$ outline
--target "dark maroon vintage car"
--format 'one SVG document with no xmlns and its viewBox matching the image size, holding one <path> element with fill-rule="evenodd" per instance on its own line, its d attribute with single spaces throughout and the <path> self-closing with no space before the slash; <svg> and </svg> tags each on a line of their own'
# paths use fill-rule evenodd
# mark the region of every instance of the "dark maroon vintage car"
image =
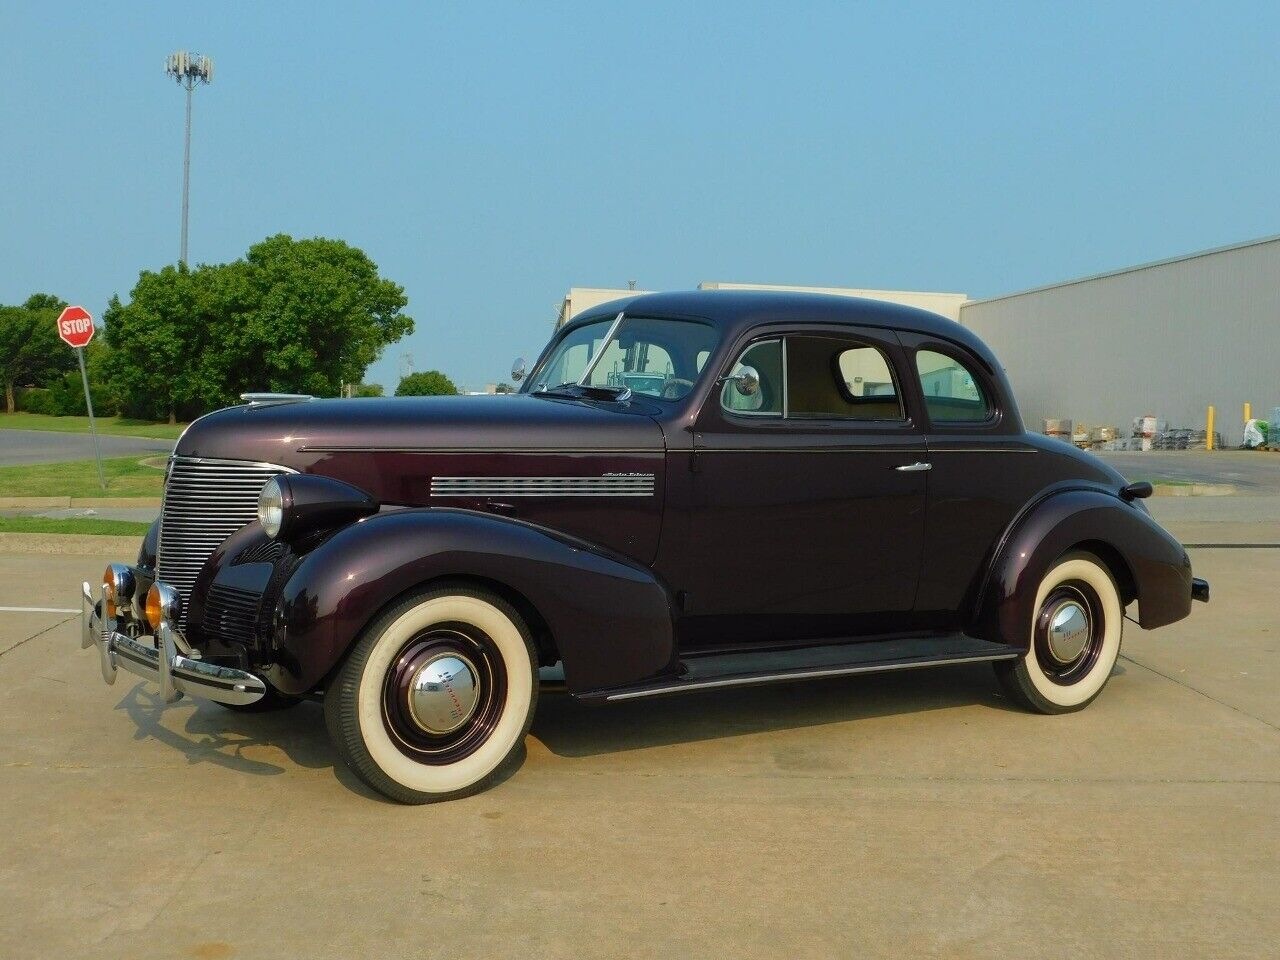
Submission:
<svg viewBox="0 0 1280 960">
<path fill-rule="evenodd" d="M 1127 605 L 1147 630 L 1184 618 L 1209 585 L 1193 577 L 1184 547 L 1154 522 L 1140 499 L 1152 492 L 1069 445 L 1025 432 L 1001 367 L 987 347 L 961 325 L 912 308 L 849 298 L 716 291 L 638 296 L 595 309 L 559 330 L 514 397 L 330 400 L 262 394 L 194 422 L 178 442 L 167 473 L 162 513 L 134 565 L 111 564 L 98 601 L 85 584 L 84 646 L 96 644 L 108 683 L 121 667 L 157 682 L 166 702 L 190 692 L 237 710 L 268 710 L 319 697 L 337 753 L 373 789 L 406 804 L 446 799 L 481 790 L 520 748 L 538 701 L 540 668 L 561 664 L 568 691 L 580 700 L 611 701 L 725 687 L 987 660 L 1011 696 L 1032 710 L 1053 714 L 1082 708 L 1101 692 L 1117 659 Z"/>
</svg>

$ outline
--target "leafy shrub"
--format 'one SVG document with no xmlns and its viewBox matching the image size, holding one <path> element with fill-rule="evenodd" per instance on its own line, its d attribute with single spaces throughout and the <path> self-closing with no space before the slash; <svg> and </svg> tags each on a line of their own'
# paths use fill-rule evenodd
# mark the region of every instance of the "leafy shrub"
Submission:
<svg viewBox="0 0 1280 960">
<path fill-rule="evenodd" d="M 61 378 L 54 381 L 48 391 L 52 408 L 51 412 L 59 416 L 82 416 L 87 414 L 83 385 L 79 371 L 65 373 Z M 112 391 L 106 384 L 91 382 L 90 387 L 95 416 L 113 416 L 119 412 L 117 401 Z"/>
<path fill-rule="evenodd" d="M 16 392 L 15 406 L 18 411 L 36 414 L 56 415 L 56 406 L 50 389 L 32 387 L 30 388 L 20 389 Z"/>
<path fill-rule="evenodd" d="M 411 373 L 402 379 L 396 390 L 396 396 L 430 396 L 455 395 L 459 392 L 453 382 L 444 374 L 439 371 L 431 370 L 421 372 Z"/>
</svg>

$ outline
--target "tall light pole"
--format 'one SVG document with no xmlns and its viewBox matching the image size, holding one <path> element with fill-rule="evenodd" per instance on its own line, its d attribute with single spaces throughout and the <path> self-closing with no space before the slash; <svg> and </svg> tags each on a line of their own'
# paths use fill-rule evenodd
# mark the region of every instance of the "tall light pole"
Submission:
<svg viewBox="0 0 1280 960">
<path fill-rule="evenodd" d="M 187 261 L 188 245 L 188 218 L 192 101 L 193 90 L 197 84 L 211 82 L 213 74 L 213 63 L 210 57 L 179 51 L 166 58 L 165 71 L 167 75 L 174 78 L 179 85 L 186 89 L 186 102 L 180 250 L 180 263 L 185 265 Z"/>
</svg>

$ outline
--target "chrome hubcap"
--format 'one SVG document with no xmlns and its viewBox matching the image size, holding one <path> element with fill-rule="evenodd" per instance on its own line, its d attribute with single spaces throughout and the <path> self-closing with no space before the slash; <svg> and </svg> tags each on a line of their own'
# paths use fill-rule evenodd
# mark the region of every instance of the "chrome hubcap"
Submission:
<svg viewBox="0 0 1280 960">
<path fill-rule="evenodd" d="M 413 720 L 421 729 L 432 735 L 448 734 L 462 727 L 474 714 L 482 693 L 478 679 L 478 672 L 470 660 L 455 652 L 442 652 L 429 660 L 418 669 L 411 680 L 408 699 L 409 710 Z"/>
<path fill-rule="evenodd" d="M 1088 610 L 1080 603 L 1072 599 L 1062 603 L 1050 616 L 1047 634 L 1048 649 L 1053 658 L 1060 664 L 1071 664 L 1080 657 L 1086 648 L 1091 632 Z"/>
</svg>

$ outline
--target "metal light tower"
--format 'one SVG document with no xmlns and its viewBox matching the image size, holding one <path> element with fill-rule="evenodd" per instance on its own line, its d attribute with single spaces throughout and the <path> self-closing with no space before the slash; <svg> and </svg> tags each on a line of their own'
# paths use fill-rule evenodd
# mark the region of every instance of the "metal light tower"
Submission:
<svg viewBox="0 0 1280 960">
<path fill-rule="evenodd" d="M 212 82 L 213 64 L 211 58 L 182 51 L 170 55 L 166 60 L 165 71 L 167 75 L 174 78 L 179 85 L 186 89 L 186 102 L 184 154 L 181 220 L 180 263 L 186 264 L 188 248 L 188 211 L 191 137 L 192 95 L 196 84 Z"/>
</svg>

